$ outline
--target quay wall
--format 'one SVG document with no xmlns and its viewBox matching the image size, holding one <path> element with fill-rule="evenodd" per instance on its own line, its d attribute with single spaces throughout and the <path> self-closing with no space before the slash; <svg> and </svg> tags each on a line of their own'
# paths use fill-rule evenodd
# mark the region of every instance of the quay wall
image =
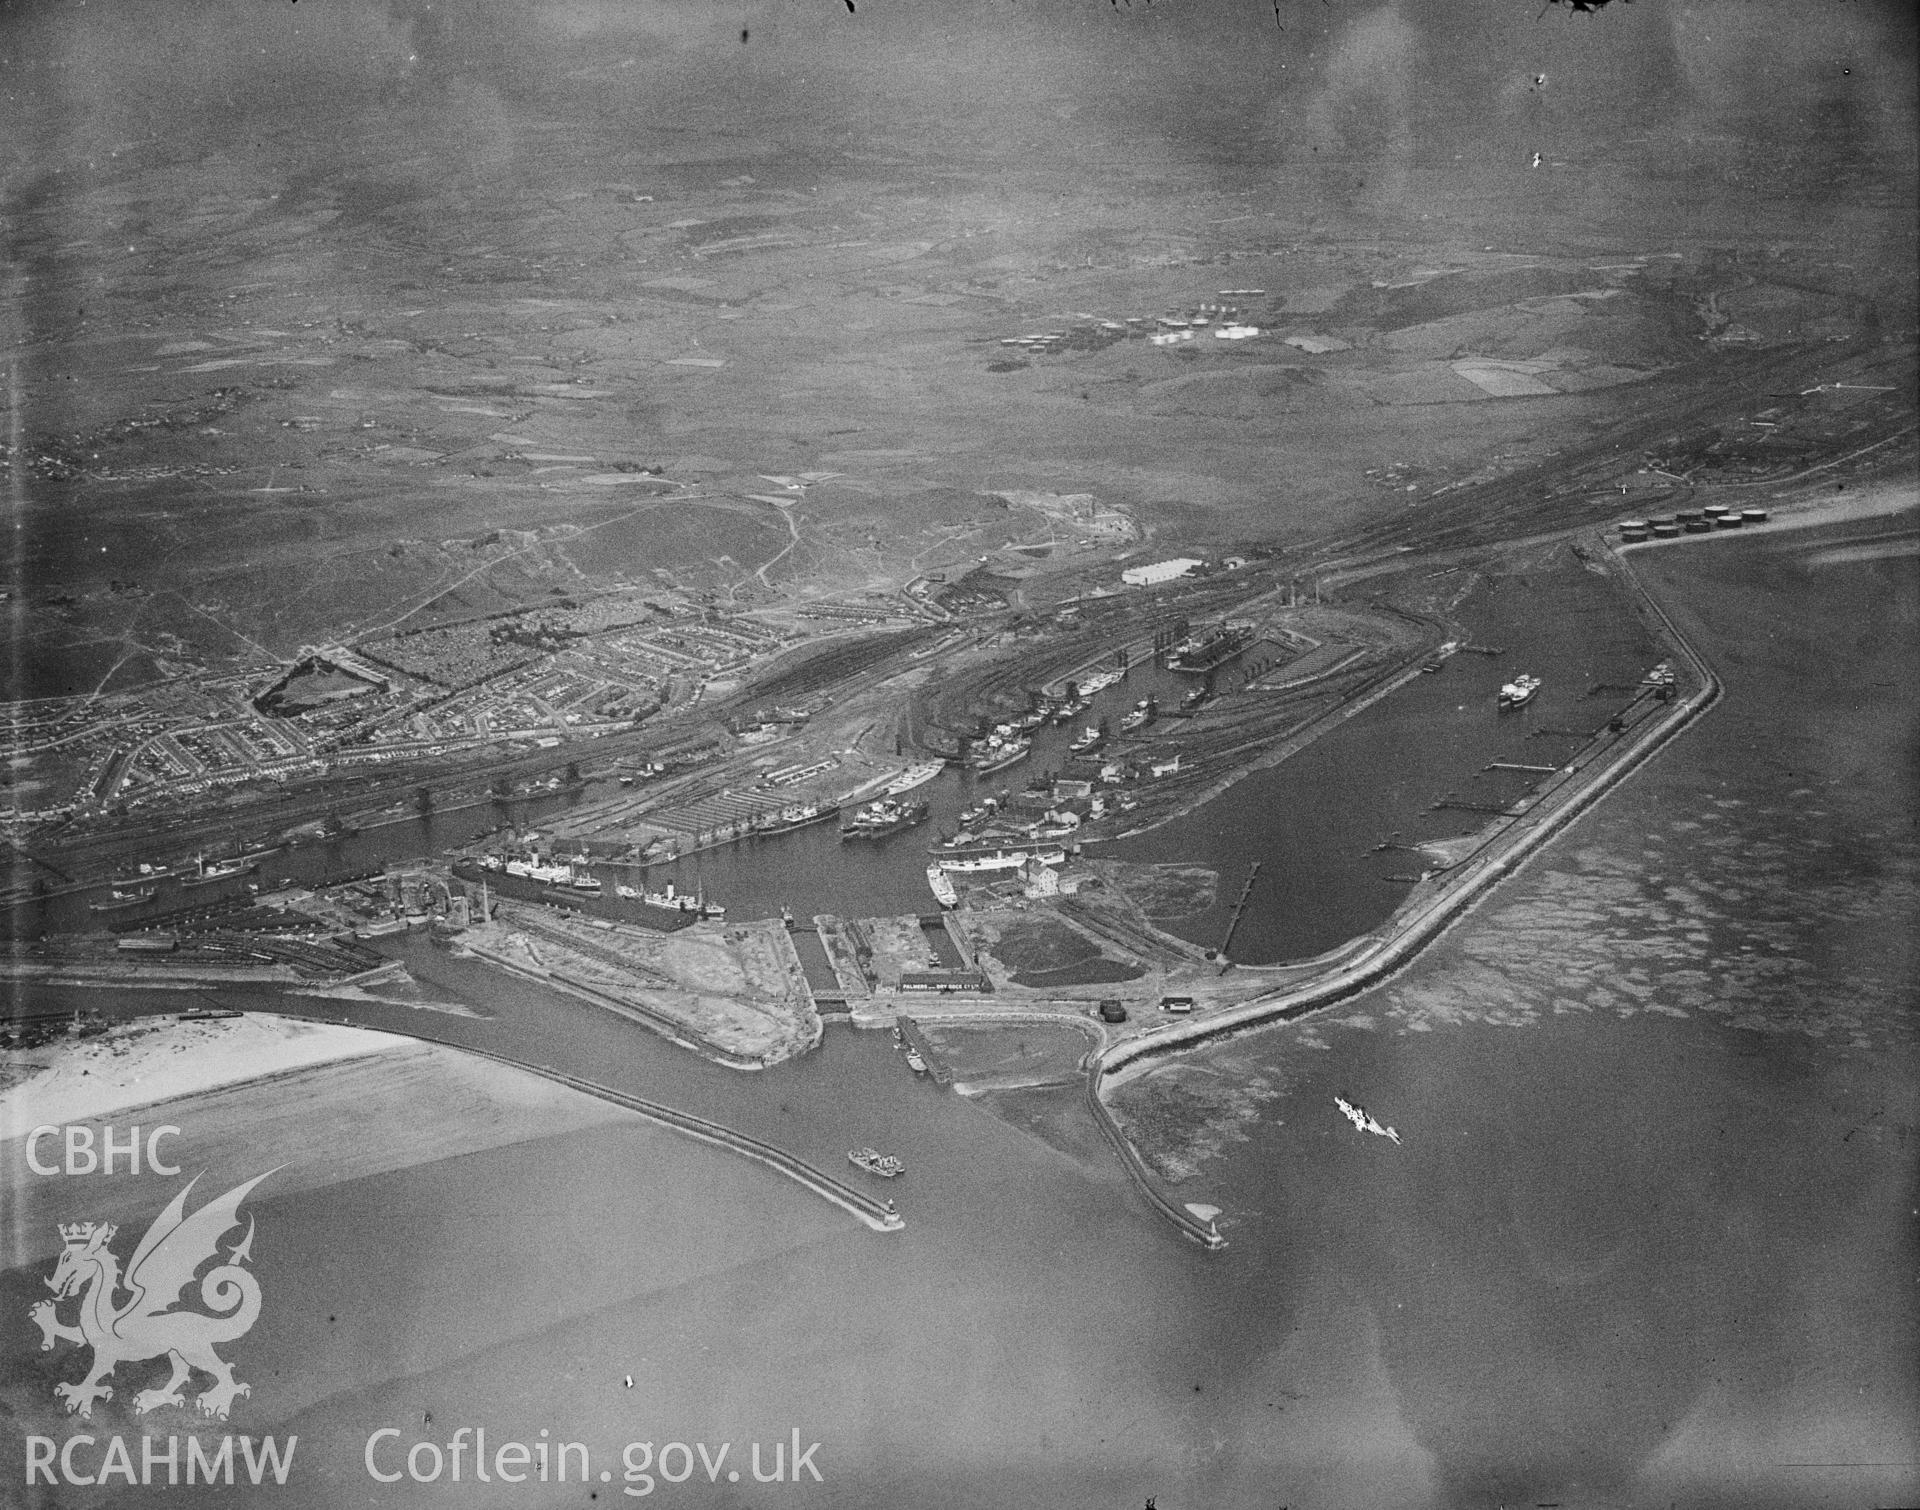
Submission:
<svg viewBox="0 0 1920 1510">
<path fill-rule="evenodd" d="M 1687 666 L 1694 689 L 1593 769 L 1576 772 L 1471 860 L 1451 872 L 1425 896 L 1411 901 L 1383 931 L 1324 956 L 1325 968 L 1310 971 L 1305 978 L 1200 1019 L 1158 1026 L 1146 1035 L 1123 1040 L 1102 1053 L 1099 1069 L 1102 1074 L 1272 1021 L 1296 1019 L 1343 1001 L 1396 973 L 1482 899 L 1498 881 L 1517 870 L 1532 854 L 1648 761 L 1721 699 L 1724 685 L 1622 561 L 1623 575 L 1668 651 Z"/>
<path fill-rule="evenodd" d="M 744 1071 L 760 1071 L 772 1061 L 737 1055 L 714 1044 L 688 1025 L 639 1004 L 622 1000 L 604 989 L 578 980 L 562 972 L 530 966 L 463 939 L 460 947 L 507 973 L 559 991 L 628 1019 L 679 1046 L 726 1067 Z"/>
<path fill-rule="evenodd" d="M 1210 1250 L 1224 1249 L 1227 1245 L 1214 1223 L 1200 1218 L 1163 1194 L 1140 1156 L 1105 1106 L 1100 1093 L 1104 1071 L 1097 1059 L 1086 1080 L 1084 1095 L 1087 1106 L 1132 1183 L 1150 1204 L 1172 1223 L 1184 1236 Z"/>
<path fill-rule="evenodd" d="M 1340 1003 L 1387 980 L 1470 911 L 1506 877 L 1717 704 L 1724 692 L 1723 684 L 1625 562 L 1614 555 L 1642 613 L 1673 656 L 1687 667 L 1692 690 L 1592 769 L 1569 768 L 1567 780 L 1433 891 L 1405 906 L 1385 931 L 1330 952 L 1306 977 L 1201 1019 L 1158 1025 L 1144 1035 L 1123 1040 L 1095 1053 L 1086 1084 L 1086 1103 L 1137 1189 L 1187 1236 L 1210 1247 L 1225 1246 L 1214 1228 L 1164 1197 L 1102 1098 L 1102 1085 L 1110 1072 L 1144 1069 L 1150 1061 L 1273 1022 L 1297 1019 Z"/>
</svg>

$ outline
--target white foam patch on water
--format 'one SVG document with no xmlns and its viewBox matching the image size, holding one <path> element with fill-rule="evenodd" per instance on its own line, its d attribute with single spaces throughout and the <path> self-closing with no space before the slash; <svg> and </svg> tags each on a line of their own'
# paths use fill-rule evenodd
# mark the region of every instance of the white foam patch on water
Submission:
<svg viewBox="0 0 1920 1510">
<path fill-rule="evenodd" d="M 1820 813 L 1798 804 L 1758 805 L 1723 799 L 1696 807 L 1652 835 L 1633 834 L 1634 851 L 1587 844 L 1552 869 L 1527 875 L 1506 901 L 1433 963 L 1385 992 L 1387 1021 L 1401 1033 L 1469 1023 L 1525 1027 L 1548 1015 L 1603 1011 L 1617 1016 L 1715 1014 L 1740 1027 L 1805 1035 L 1850 1047 L 1912 1034 L 1914 1026 L 1900 1008 L 1901 981 L 1823 943 L 1879 919 L 1912 915 L 1920 901 L 1920 858 L 1910 843 L 1888 848 L 1872 866 L 1856 863 Z"/>
</svg>

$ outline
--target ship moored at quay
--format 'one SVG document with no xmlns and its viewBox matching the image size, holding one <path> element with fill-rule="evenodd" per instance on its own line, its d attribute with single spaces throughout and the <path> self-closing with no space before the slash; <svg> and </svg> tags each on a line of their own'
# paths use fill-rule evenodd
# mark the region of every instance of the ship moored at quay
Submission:
<svg viewBox="0 0 1920 1510">
<path fill-rule="evenodd" d="M 1225 625 L 1207 634 L 1190 636 L 1177 644 L 1167 653 L 1166 665 L 1170 670 L 1201 675 L 1209 674 L 1243 651 L 1253 642 L 1254 630 L 1252 625 Z"/>
<path fill-rule="evenodd" d="M 931 814 L 931 804 L 924 800 L 906 804 L 889 798 L 862 805 L 840 829 L 841 839 L 876 839 L 885 838 L 926 821 Z"/>
<path fill-rule="evenodd" d="M 942 759 L 918 762 L 908 767 L 881 789 L 883 798 L 897 798 L 926 785 L 937 777 L 945 768 L 946 762 Z"/>
</svg>

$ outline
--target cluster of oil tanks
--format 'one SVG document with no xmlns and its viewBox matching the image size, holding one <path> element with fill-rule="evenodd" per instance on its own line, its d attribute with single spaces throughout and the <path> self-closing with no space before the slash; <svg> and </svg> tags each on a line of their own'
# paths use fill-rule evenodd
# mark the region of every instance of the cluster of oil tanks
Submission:
<svg viewBox="0 0 1920 1510">
<path fill-rule="evenodd" d="M 1675 538 L 1683 534 L 1702 534 L 1767 522 L 1768 510 L 1757 508 L 1736 510 L 1720 505 L 1709 505 L 1697 510 L 1680 510 L 1671 515 L 1621 521 L 1617 528 L 1622 543 L 1635 543 L 1655 539 Z"/>
</svg>

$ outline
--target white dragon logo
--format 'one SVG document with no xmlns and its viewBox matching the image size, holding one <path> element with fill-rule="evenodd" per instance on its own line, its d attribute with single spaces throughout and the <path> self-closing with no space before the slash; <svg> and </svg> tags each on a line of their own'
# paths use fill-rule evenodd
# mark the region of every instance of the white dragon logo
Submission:
<svg viewBox="0 0 1920 1510">
<path fill-rule="evenodd" d="M 263 1174 L 204 1204 L 190 1216 L 184 1216 L 185 1202 L 198 1176 L 181 1189 L 140 1240 L 122 1277 L 118 1259 L 109 1246 L 118 1228 L 90 1222 L 59 1226 L 65 1246 L 47 1283 L 56 1298 L 32 1305 L 28 1315 L 41 1328 L 43 1352 L 62 1340 L 93 1347 L 92 1366 L 83 1382 L 54 1385 L 69 1411 L 90 1419 L 95 1401 L 112 1398 L 112 1386 L 103 1382 L 119 1364 L 168 1356 L 173 1372 L 163 1388 L 140 1390 L 133 1402 L 137 1413 L 184 1403 L 181 1388 L 195 1369 L 212 1376 L 216 1383 L 197 1398 L 200 1411 L 225 1420 L 235 1397 L 252 1392 L 213 1348 L 244 1335 L 260 1316 L 261 1292 L 257 1278 L 246 1268 L 255 1229 L 249 1216 L 246 1236 L 198 1282 L 200 1301 L 217 1315 L 173 1308 L 204 1262 L 220 1257 L 219 1242 L 239 1221 L 236 1208 L 268 1174 Z M 57 1313 L 60 1303 L 78 1295 L 78 1326 L 62 1324 Z M 115 1303 L 119 1291 L 131 1293 L 125 1304 Z"/>
</svg>

